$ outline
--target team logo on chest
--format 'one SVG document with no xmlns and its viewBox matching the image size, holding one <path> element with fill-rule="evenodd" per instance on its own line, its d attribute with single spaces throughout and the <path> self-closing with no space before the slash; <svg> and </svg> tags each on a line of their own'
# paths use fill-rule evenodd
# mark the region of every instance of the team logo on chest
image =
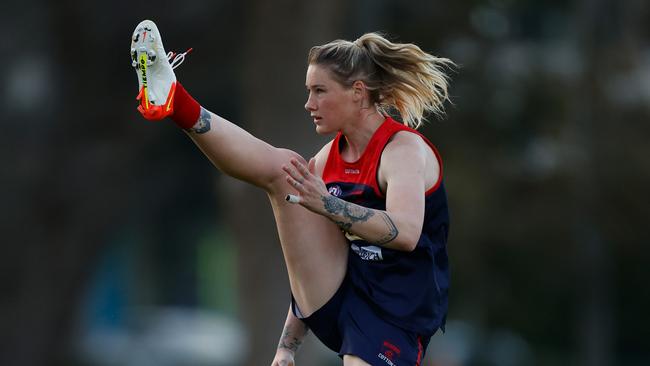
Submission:
<svg viewBox="0 0 650 366">
<path fill-rule="evenodd" d="M 359 169 L 355 169 L 348 168 L 344 169 L 344 173 L 347 174 L 352 174 L 356 175 L 360 174 L 360 170 Z"/>
<path fill-rule="evenodd" d="M 364 246 L 360 246 L 356 244 L 352 243 L 351 246 L 352 251 L 358 255 L 362 260 L 369 261 L 383 261 L 383 254 L 381 248 L 373 245 Z M 358 240 L 362 240 L 360 237 L 347 233 L 346 234 L 347 239 L 351 241 Z"/>
<path fill-rule="evenodd" d="M 332 195 L 338 197 L 342 194 L 342 192 L 341 188 L 337 185 L 332 185 L 334 186 L 329 187 L 328 192 Z"/>
</svg>

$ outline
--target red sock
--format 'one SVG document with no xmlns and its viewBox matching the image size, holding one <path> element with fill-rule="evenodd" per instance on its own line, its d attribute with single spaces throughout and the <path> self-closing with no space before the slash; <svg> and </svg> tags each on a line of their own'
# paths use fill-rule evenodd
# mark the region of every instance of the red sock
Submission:
<svg viewBox="0 0 650 366">
<path fill-rule="evenodd" d="M 184 129 L 189 129 L 195 125 L 199 117 L 201 105 L 183 88 L 179 81 L 177 82 L 174 95 L 173 114 L 170 116 L 175 123 L 180 127 Z"/>
</svg>

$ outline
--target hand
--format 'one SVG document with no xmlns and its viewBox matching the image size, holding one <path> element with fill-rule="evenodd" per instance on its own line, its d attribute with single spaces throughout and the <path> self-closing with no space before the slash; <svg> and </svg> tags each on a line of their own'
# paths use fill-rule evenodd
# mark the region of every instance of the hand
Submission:
<svg viewBox="0 0 650 366">
<path fill-rule="evenodd" d="M 323 198 L 329 194 L 326 186 L 322 178 L 316 175 L 315 170 L 315 159 L 311 158 L 307 167 L 296 159 L 291 159 L 291 166 L 284 165 L 282 168 L 288 174 L 286 178 L 288 183 L 297 191 L 298 196 L 290 195 L 286 197 L 288 201 L 294 203 L 298 203 L 304 207 L 316 213 L 321 213 L 324 207 Z"/>
<path fill-rule="evenodd" d="M 294 357 L 294 353 L 286 348 L 278 348 L 275 356 L 272 362 L 271 366 L 295 366 Z"/>
</svg>

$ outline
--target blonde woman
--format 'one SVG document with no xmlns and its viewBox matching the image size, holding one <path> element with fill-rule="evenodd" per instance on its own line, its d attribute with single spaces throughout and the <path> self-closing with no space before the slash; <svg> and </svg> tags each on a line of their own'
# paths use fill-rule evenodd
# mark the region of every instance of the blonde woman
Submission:
<svg viewBox="0 0 650 366">
<path fill-rule="evenodd" d="M 434 146 L 416 131 L 427 112 L 440 113 L 447 98 L 447 78 L 442 71 L 451 61 L 431 56 L 414 45 L 392 43 L 376 33 L 366 34 L 353 42 L 339 40 L 312 48 L 309 54 L 305 85 L 309 94 L 305 108 L 312 118 L 317 134 L 335 134 L 334 138 L 308 161 L 292 151 L 274 147 L 256 138 L 237 126 L 201 107 L 177 81 L 172 68 L 181 56 L 166 55 L 157 26 L 152 21 L 143 21 L 136 27 L 132 39 L 131 53 L 139 82 L 139 110 L 146 119 L 157 120 L 169 117 L 184 130 L 219 170 L 261 188 L 267 193 L 274 213 L 290 281 L 292 301 L 272 366 L 293 365 L 295 353 L 309 328 L 327 346 L 342 357 L 344 366 L 369 365 L 419 365 L 430 337 L 445 324 L 449 278 L 446 244 L 449 221 L 440 157 Z M 388 115 L 389 110 L 396 111 L 404 122 L 399 124 Z"/>
</svg>

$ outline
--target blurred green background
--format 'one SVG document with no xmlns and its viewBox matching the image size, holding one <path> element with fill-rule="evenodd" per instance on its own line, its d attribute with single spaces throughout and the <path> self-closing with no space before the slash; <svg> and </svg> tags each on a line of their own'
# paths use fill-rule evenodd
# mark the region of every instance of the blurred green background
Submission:
<svg viewBox="0 0 650 366">
<path fill-rule="evenodd" d="M 168 51 L 195 48 L 176 75 L 204 106 L 237 123 L 265 141 L 312 156 L 327 139 L 316 135 L 304 109 L 306 57 L 309 47 L 339 38 L 353 40 L 367 31 L 384 31 L 395 41 L 415 43 L 433 54 L 450 58 L 461 66 L 452 76 L 452 100 L 446 120 L 433 120 L 422 130 L 442 152 L 452 217 L 449 250 L 453 270 L 448 332 L 434 337 L 425 362 L 427 366 L 605 365 L 638 366 L 650 364 L 649 270 L 650 96 L 650 6 L 647 0 L 479 0 L 455 1 L 339 0 L 96 2 L 27 0 L 1 3 L 0 22 L 1 189 L 0 322 L 0 365 L 140 365 L 270 365 L 289 303 L 288 282 L 270 209 L 264 193 L 219 173 L 173 123 L 146 123 L 136 111 L 137 78 L 130 65 L 129 44 L 134 25 L 146 17 L 158 22 Z M 341 362 L 310 336 L 297 359 L 299 366 L 334 366 Z"/>
</svg>

